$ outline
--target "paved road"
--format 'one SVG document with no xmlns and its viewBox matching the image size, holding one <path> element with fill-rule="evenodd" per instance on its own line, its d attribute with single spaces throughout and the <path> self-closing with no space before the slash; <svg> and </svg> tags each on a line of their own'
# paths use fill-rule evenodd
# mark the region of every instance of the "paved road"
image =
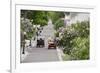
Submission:
<svg viewBox="0 0 100 73">
<path fill-rule="evenodd" d="M 57 54 L 57 50 L 53 49 L 49 49 L 49 50 L 46 48 L 33 48 L 29 50 L 28 49 L 29 55 L 27 55 L 27 56 L 23 61 L 23 63 L 27 63 L 36 62 L 46 62 L 55 61 L 59 61 L 58 55 Z"/>
<path fill-rule="evenodd" d="M 25 59 L 24 58 L 23 63 L 37 62 L 42 62 L 55 61 L 59 61 L 59 59 L 58 54 L 56 49 L 49 49 L 48 51 L 47 46 L 48 44 L 47 43 L 48 37 L 54 37 L 54 30 L 53 25 L 51 19 L 50 21 L 49 19 L 48 24 L 46 27 L 45 25 L 41 34 L 41 36 L 44 36 L 45 38 L 45 47 L 43 48 L 37 48 L 33 47 L 33 48 L 26 50 L 29 52 L 29 56 L 28 54 Z"/>
</svg>

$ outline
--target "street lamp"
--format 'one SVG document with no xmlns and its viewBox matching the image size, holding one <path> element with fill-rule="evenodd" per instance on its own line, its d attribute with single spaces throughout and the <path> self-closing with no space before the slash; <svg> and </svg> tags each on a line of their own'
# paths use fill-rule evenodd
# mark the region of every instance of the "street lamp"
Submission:
<svg viewBox="0 0 100 73">
<path fill-rule="evenodd" d="M 23 39 L 24 37 L 23 44 L 23 49 L 22 54 L 25 54 L 25 42 L 26 32 L 24 32 L 24 36 Z"/>
</svg>

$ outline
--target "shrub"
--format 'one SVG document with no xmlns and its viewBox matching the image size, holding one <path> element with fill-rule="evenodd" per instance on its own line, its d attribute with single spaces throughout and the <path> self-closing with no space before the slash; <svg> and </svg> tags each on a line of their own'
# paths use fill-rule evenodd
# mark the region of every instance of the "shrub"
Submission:
<svg viewBox="0 0 100 73">
<path fill-rule="evenodd" d="M 69 54 L 72 58 L 72 59 L 76 60 L 79 59 L 77 60 L 89 59 L 89 47 L 90 49 L 89 44 L 89 31 L 90 33 L 89 28 L 89 22 L 87 21 L 83 21 L 85 22 L 78 22 L 75 24 L 70 25 L 72 26 L 67 27 L 66 31 L 64 31 L 63 37 L 60 41 L 60 45 L 63 46 L 64 50 L 62 51 L 66 54 Z"/>
<path fill-rule="evenodd" d="M 57 37 L 59 37 L 59 32 L 56 32 L 55 35 Z"/>
<path fill-rule="evenodd" d="M 73 40 L 73 49 L 71 50 L 71 54 L 70 54 L 72 57 L 72 59 L 80 60 L 89 59 L 89 38 L 77 37 L 74 39 Z"/>
</svg>

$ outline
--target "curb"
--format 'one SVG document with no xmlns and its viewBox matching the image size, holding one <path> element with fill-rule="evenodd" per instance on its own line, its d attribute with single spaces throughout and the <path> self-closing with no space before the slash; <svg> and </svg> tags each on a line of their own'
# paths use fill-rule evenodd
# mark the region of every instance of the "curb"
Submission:
<svg viewBox="0 0 100 73">
<path fill-rule="evenodd" d="M 58 57 L 60 61 L 63 61 L 62 56 L 62 50 L 61 50 L 57 47 L 56 51 L 57 50 Z"/>
</svg>

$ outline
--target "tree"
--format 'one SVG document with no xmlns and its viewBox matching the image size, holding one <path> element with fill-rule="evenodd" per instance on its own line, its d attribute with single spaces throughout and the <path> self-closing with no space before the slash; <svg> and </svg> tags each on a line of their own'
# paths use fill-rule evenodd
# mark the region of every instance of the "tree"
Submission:
<svg viewBox="0 0 100 73">
<path fill-rule="evenodd" d="M 33 30 L 33 24 L 36 25 L 44 26 L 47 25 L 48 20 L 47 16 L 47 12 L 45 11 L 40 11 L 26 10 L 21 10 L 21 28 L 22 32 L 26 32 L 27 39 L 29 39 L 30 41 L 30 45 L 31 47 L 31 37 L 32 39 L 34 32 L 37 30 Z"/>
<path fill-rule="evenodd" d="M 72 26 L 67 27 L 67 28 L 64 32 L 62 36 L 63 36 L 61 40 L 60 41 L 60 45 L 63 46 L 64 50 L 63 51 L 64 53 L 70 55 L 72 58 L 72 60 L 82 60 L 89 59 L 89 47 L 90 49 L 89 45 L 90 41 L 89 43 L 89 31 L 90 33 L 89 26 L 89 21 L 84 21 L 82 22 L 78 22 L 74 24 L 70 25 Z"/>
<path fill-rule="evenodd" d="M 26 34 L 25 33 L 26 38 L 24 39 L 23 40 L 23 35 L 21 35 L 21 44 L 26 44 L 22 42 L 25 41 L 25 39 L 26 39 L 30 40 L 30 45 L 31 47 L 31 38 L 33 37 L 35 30 L 33 30 L 33 26 L 29 19 L 23 18 L 21 20 L 21 34 L 25 32 Z"/>
<path fill-rule="evenodd" d="M 90 49 L 89 44 L 89 38 L 75 37 L 77 38 L 73 39 L 73 49 L 71 50 L 71 54 L 70 54 L 72 58 L 72 59 L 77 60 L 82 60 L 89 59 L 89 47 Z"/>
<path fill-rule="evenodd" d="M 28 18 L 26 19 L 32 20 L 32 24 L 43 26 L 47 25 L 48 20 L 47 13 L 46 11 L 40 11 L 26 10 L 21 10 L 21 17 Z"/>
<path fill-rule="evenodd" d="M 32 20 L 34 15 L 34 11 L 30 10 L 21 10 L 21 18 L 28 18 L 26 19 Z"/>
<path fill-rule="evenodd" d="M 54 28 L 57 30 L 61 27 L 65 26 L 64 25 L 64 21 L 60 19 L 56 21 L 54 25 Z"/>
<path fill-rule="evenodd" d="M 47 25 L 48 20 L 47 16 L 47 12 L 43 11 L 35 11 L 34 14 L 33 19 L 33 23 L 38 25 L 39 23 L 40 26 L 44 26 Z"/>
<path fill-rule="evenodd" d="M 27 32 L 27 36 L 26 36 L 29 41 L 30 39 L 30 47 L 31 45 L 31 40 L 35 33 L 35 28 L 34 30 L 33 28 L 28 31 L 30 32 Z"/>
<path fill-rule="evenodd" d="M 73 25 L 75 30 L 77 31 L 77 37 L 76 37 L 72 40 L 73 46 L 72 45 L 73 49 L 72 48 L 71 53 L 72 59 L 78 60 L 82 60 L 89 59 L 89 50 L 90 46 L 89 46 L 90 44 L 90 40 L 89 36 L 90 38 L 89 34 L 90 30 L 89 27 L 90 29 L 89 25 L 89 21 L 85 21 L 80 23 L 78 21 L 78 23 Z"/>
<path fill-rule="evenodd" d="M 54 25 L 56 22 L 57 21 L 61 18 L 62 18 L 64 17 L 64 13 L 62 12 L 54 12 L 50 11 L 52 12 L 48 12 L 48 16 L 52 21 Z"/>
<path fill-rule="evenodd" d="M 77 35 L 75 31 L 69 26 L 70 27 L 66 27 L 68 28 L 63 32 L 62 37 L 59 42 L 59 46 L 61 46 L 65 49 L 62 51 L 66 54 L 70 54 L 72 49 L 72 45 L 73 45 L 72 41 L 76 36 Z"/>
</svg>

